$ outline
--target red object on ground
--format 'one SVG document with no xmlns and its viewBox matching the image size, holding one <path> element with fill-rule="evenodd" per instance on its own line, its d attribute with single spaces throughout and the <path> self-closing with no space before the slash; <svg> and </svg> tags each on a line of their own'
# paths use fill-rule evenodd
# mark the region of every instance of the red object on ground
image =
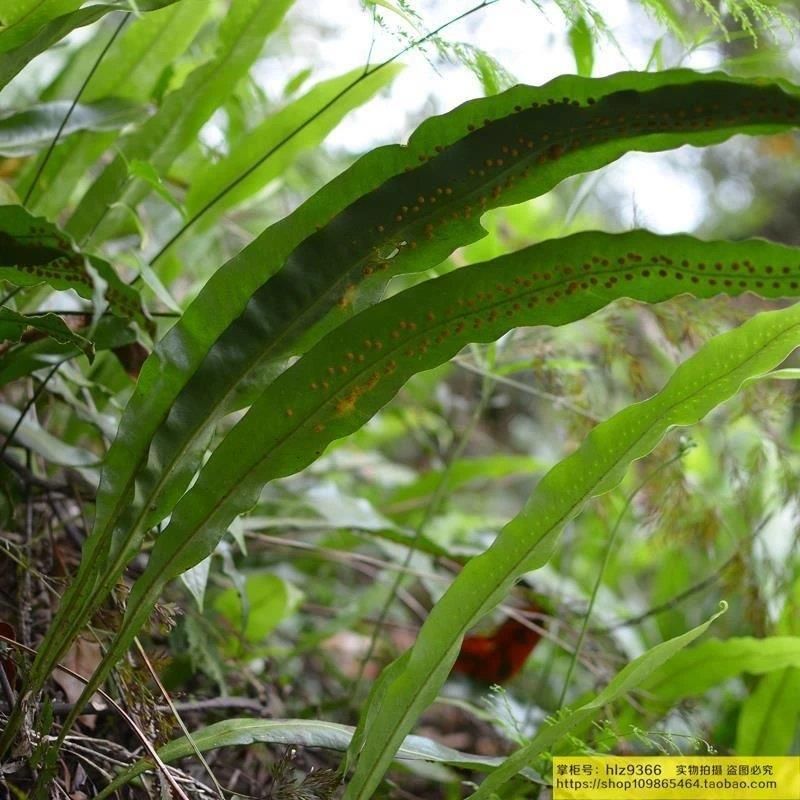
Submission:
<svg viewBox="0 0 800 800">
<path fill-rule="evenodd" d="M 492 684 L 502 684 L 514 677 L 524 665 L 528 657 L 541 639 L 541 634 L 514 618 L 508 618 L 490 636 L 478 635 L 468 635 L 464 638 L 459 655 L 451 671 L 464 674 L 476 680 Z M 525 610 L 538 613 L 542 609 L 532 605 Z"/>
</svg>

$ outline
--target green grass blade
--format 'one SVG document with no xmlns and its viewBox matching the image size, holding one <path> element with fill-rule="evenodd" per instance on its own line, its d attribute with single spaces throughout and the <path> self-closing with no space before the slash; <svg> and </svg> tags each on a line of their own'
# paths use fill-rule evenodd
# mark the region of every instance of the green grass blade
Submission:
<svg viewBox="0 0 800 800">
<path fill-rule="evenodd" d="M 0 52 L 19 46 L 29 39 L 35 33 L 56 18 L 71 14 L 83 4 L 83 0 L 21 0 L 20 2 L 8 3 L 11 7 L 0 12 L 0 23 L 4 26 L 0 36 Z"/>
<path fill-rule="evenodd" d="M 62 5 L 67 4 L 74 9 L 51 19 L 48 11 L 42 18 L 31 16 L 21 19 L 14 25 L 0 32 L 0 89 L 10 82 L 30 61 L 54 45 L 74 30 L 94 23 L 111 11 L 130 11 L 131 5 L 123 0 L 115 3 L 96 4 L 79 8 L 82 3 L 71 0 L 65 0 Z M 137 8 L 143 12 L 154 10 L 171 4 L 179 0 L 137 0 Z"/>
<path fill-rule="evenodd" d="M 158 82 L 162 77 L 165 68 L 173 66 L 180 57 L 185 57 L 187 50 L 198 32 L 213 12 L 213 5 L 205 0 L 182 0 L 129 21 L 113 50 L 104 60 L 102 69 L 95 73 L 81 97 L 88 102 L 110 97 L 126 98 L 137 101 L 150 99 Z M 67 96 L 73 96 L 75 91 L 69 90 Z"/>
<path fill-rule="evenodd" d="M 800 667 L 789 667 L 768 674 L 761 678 L 755 689 L 743 702 L 737 723 L 737 735 L 734 751 L 738 755 L 789 755 L 800 724 Z"/>
<path fill-rule="evenodd" d="M 117 9 L 110 5 L 95 5 L 76 10 L 48 22 L 28 38 L 22 38 L 21 43 L 17 44 L 17 35 L 11 36 L 13 30 L 3 31 L 0 35 L 0 89 L 5 86 L 32 60 L 77 28 L 92 24 L 109 12 Z"/>
<path fill-rule="evenodd" d="M 724 640 L 713 639 L 685 652 L 676 660 L 657 671 L 643 686 L 650 699 L 659 706 L 668 708 L 680 699 L 702 694 L 712 687 L 726 680 L 744 673 L 760 675 L 789 667 L 800 667 L 800 636 L 774 636 L 765 638 L 737 637 Z"/>
<path fill-rule="evenodd" d="M 0 433 L 7 437 L 13 432 L 13 442 L 39 455 L 50 464 L 85 469 L 83 476 L 91 484 L 99 464 L 99 458 L 96 454 L 82 448 L 65 443 L 42 427 L 36 419 L 26 415 L 20 423 L 20 409 L 0 402 Z"/>
</svg>

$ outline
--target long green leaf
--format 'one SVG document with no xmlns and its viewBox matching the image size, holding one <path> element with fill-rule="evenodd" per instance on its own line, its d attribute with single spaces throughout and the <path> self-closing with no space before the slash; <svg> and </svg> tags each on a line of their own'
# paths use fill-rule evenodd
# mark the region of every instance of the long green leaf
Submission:
<svg viewBox="0 0 800 800">
<path fill-rule="evenodd" d="M 79 9 L 50 21 L 28 38 L 20 38 L 12 29 L 0 32 L 0 89 L 14 77 L 33 59 L 56 43 L 73 30 L 94 23 L 110 11 L 118 10 L 114 5 L 96 5 Z"/>
<path fill-rule="evenodd" d="M 217 273 L 148 360 L 106 460 L 94 532 L 88 541 L 80 573 L 62 604 L 58 646 L 45 639 L 31 673 L 31 684 L 39 685 L 56 661 L 57 651 L 113 585 L 139 541 L 145 526 L 163 517 L 190 480 L 207 439 L 208 425 L 226 410 L 241 406 L 280 371 L 281 359 L 300 350 L 352 313 L 355 293 L 363 305 L 382 291 L 390 275 L 429 268 L 458 247 L 485 234 L 479 222 L 483 210 L 542 194 L 568 175 L 602 166 L 629 149 L 659 150 L 685 143 L 710 144 L 737 132 L 760 133 L 793 126 L 800 104 L 791 87 L 744 84 L 722 75 L 706 76 L 683 70 L 658 75 L 627 73 L 596 80 L 565 76 L 541 88 L 522 87 L 466 105 L 421 125 L 406 147 L 392 146 L 372 151 L 279 224 L 273 226 Z"/>
<path fill-rule="evenodd" d="M 367 310 L 340 326 L 270 385 L 214 452 L 192 488 L 175 507 L 168 528 L 159 536 L 144 574 L 133 587 L 124 624 L 94 679 L 101 680 L 144 623 L 164 583 L 208 556 L 235 516 L 253 505 L 267 480 L 294 473 L 315 459 L 329 442 L 356 430 L 392 397 L 411 375 L 444 362 L 468 342 L 493 340 L 514 326 L 529 324 L 561 324 L 583 317 L 617 297 L 632 296 L 655 303 L 693 287 L 698 294 L 715 295 L 722 289 L 740 293 L 751 287 L 774 295 L 799 289 L 800 268 L 798 251 L 761 241 L 744 244 L 704 243 L 685 236 L 663 238 L 641 231 L 620 235 L 589 233 L 546 243 L 421 284 Z M 681 423 L 668 416 L 663 420 L 648 418 L 655 432 L 643 441 L 656 441 L 668 426 Z M 686 386 L 676 376 L 677 388 L 665 390 L 668 397 Z M 721 380 L 717 403 L 730 385 Z M 680 406 L 680 411 L 688 418 L 689 407 Z M 102 593 L 111 573 L 103 577 Z M 90 539 L 87 549 L 98 545 Z"/>
<path fill-rule="evenodd" d="M 86 355 L 90 362 L 94 359 L 94 351 L 92 343 L 87 339 L 68 328 L 61 317 L 51 313 L 39 315 L 25 315 L 4 307 L 0 307 L 0 341 L 19 342 L 23 335 L 29 330 L 35 331 L 41 336 L 48 337 L 59 343 L 73 345 Z M 0 372 L 2 372 L 3 364 L 7 356 L 0 351 Z"/>
<path fill-rule="evenodd" d="M 85 6 L 53 18 L 48 17 L 44 20 L 33 17 L 29 23 L 27 18 L 0 32 L 0 90 L 32 60 L 77 28 L 89 25 L 99 20 L 106 14 L 113 11 L 131 11 L 131 4 L 123 0 L 116 2 Z M 137 7 L 141 12 L 158 9 L 179 0 L 137 0 Z M 82 5 L 72 0 L 66 0 L 73 7 Z"/>
<path fill-rule="evenodd" d="M 83 0 L 17 0 L 17 2 L 8 2 L 0 13 L 0 24 L 4 28 L 0 33 L 0 52 L 23 43 L 33 33 L 55 18 L 66 15 L 83 5 Z"/>
<path fill-rule="evenodd" d="M 0 278 L 18 286 L 30 286 L 45 283 L 58 290 L 73 290 L 82 297 L 93 300 L 101 289 L 111 311 L 124 318 L 138 321 L 144 327 L 150 326 L 137 292 L 118 277 L 111 265 L 102 259 L 79 252 L 66 234 L 45 219 L 33 216 L 20 205 L 0 206 Z"/>
<path fill-rule="evenodd" d="M 150 99 L 166 68 L 176 68 L 176 60 L 186 55 L 186 51 L 200 29 L 214 11 L 214 4 L 203 0 L 181 0 L 130 20 L 111 51 L 104 58 L 101 69 L 97 70 L 82 93 L 81 100 L 93 102 L 109 97 L 118 97 L 138 101 Z M 75 80 L 83 83 L 87 70 L 87 65 L 80 65 Z M 77 88 L 69 86 L 59 96 L 72 98 Z"/>
<path fill-rule="evenodd" d="M 800 304 L 783 310 L 757 315 L 739 328 L 716 337 L 678 368 L 663 390 L 646 401 L 630 406 L 595 428 L 577 450 L 549 471 L 537 486 L 521 513 L 504 528 L 488 551 L 468 563 L 430 613 L 410 651 L 383 672 L 363 716 L 351 755 L 359 757 L 353 778 L 345 796 L 348 800 L 371 797 L 389 764 L 396 746 L 436 695 L 451 669 L 464 633 L 500 601 L 520 575 L 542 566 L 549 558 L 562 528 L 590 499 L 615 487 L 633 461 L 649 453 L 670 427 L 691 425 L 734 394 L 746 379 L 773 369 L 800 343 Z"/>
<path fill-rule="evenodd" d="M 800 727 L 800 667 L 788 667 L 767 674 L 761 678 L 755 690 L 743 703 L 738 719 L 735 752 L 739 755 L 788 755 Z"/>
<path fill-rule="evenodd" d="M 0 359 L 0 387 L 45 368 L 80 355 L 84 350 L 80 343 L 62 344 L 51 338 L 44 338 L 37 341 L 27 343 L 24 347 L 15 349 L 13 358 Z M 136 342 L 136 333 L 132 326 L 119 317 L 109 315 L 101 318 L 91 330 L 91 346 L 95 352 L 121 348 Z M 89 331 L 81 332 L 89 335 Z"/>
<path fill-rule="evenodd" d="M 40 426 L 35 419 L 28 417 L 19 422 L 20 410 L 0 402 L 0 432 L 7 434 L 14 430 L 14 442 L 40 455 L 50 464 L 82 468 L 98 468 L 100 460 L 98 456 L 82 448 L 66 444 Z M 90 473 L 83 473 L 88 478 Z"/>
<path fill-rule="evenodd" d="M 351 726 L 324 721 L 284 719 L 268 720 L 244 718 L 234 718 L 210 725 L 192 733 L 194 744 L 202 752 L 223 747 L 248 745 L 256 742 L 314 747 L 345 751 L 349 745 L 355 729 Z M 436 762 L 476 770 L 492 769 L 502 764 L 503 758 L 470 754 L 455 750 L 425 737 L 407 736 L 395 757 L 400 761 L 421 761 Z M 154 769 L 152 760 L 144 758 L 120 774 L 96 796 L 96 800 L 108 797 L 146 771 Z M 169 763 L 193 755 L 196 751 L 185 737 L 170 742 L 157 750 L 162 762 Z"/>
<path fill-rule="evenodd" d="M 655 673 L 643 686 L 649 701 L 669 709 L 678 699 L 702 694 L 710 688 L 728 679 L 745 673 L 761 675 L 790 667 L 800 668 L 800 636 L 774 636 L 761 639 L 749 637 L 740 637 L 723 640 L 713 639 L 687 651 L 678 658 Z"/>
<path fill-rule="evenodd" d="M 670 661 L 678 653 L 705 632 L 708 628 L 723 612 L 724 608 L 708 620 L 690 631 L 655 646 L 622 669 L 601 693 L 590 701 L 574 711 L 568 711 L 553 724 L 542 728 L 530 742 L 508 757 L 502 765 L 485 779 L 478 790 L 469 797 L 475 800 L 486 798 L 545 751 L 550 748 L 577 726 L 592 717 L 607 705 L 638 686 L 659 666 Z"/>
<path fill-rule="evenodd" d="M 21 111 L 14 112 L 0 118 L 0 155 L 14 157 L 30 155 L 48 146 L 58 131 L 69 110 L 71 104 L 65 100 L 37 105 Z M 60 137 L 67 137 L 81 131 L 113 131 L 144 118 L 147 112 L 140 105 L 122 100 L 110 99 L 91 104 L 79 104 L 72 110 L 67 123 L 61 130 Z"/>
<path fill-rule="evenodd" d="M 390 146 L 370 153 L 285 220 L 272 227 L 215 275 L 149 360 L 120 426 L 120 444 L 110 449 L 98 506 L 97 529 L 111 533 L 124 509 L 131 510 L 133 530 L 161 519 L 186 486 L 198 463 L 209 425 L 224 412 L 245 404 L 281 370 L 281 359 L 301 350 L 351 313 L 357 287 L 362 305 L 382 291 L 390 275 L 433 267 L 455 248 L 485 234 L 479 222 L 482 210 L 543 193 L 567 175 L 601 166 L 630 148 L 661 149 L 689 141 L 699 144 L 720 140 L 736 130 L 773 130 L 775 124 L 742 124 L 742 109 L 772 98 L 767 110 L 787 102 L 786 117 L 796 117 L 798 102 L 773 85 L 762 90 L 730 82 L 727 77 L 703 78 L 686 70 L 656 76 L 627 73 L 595 81 L 568 77 L 538 89 L 520 86 L 501 95 L 468 104 L 420 126 L 406 147 Z M 130 502 L 136 480 L 142 489 L 141 501 Z M 699 99 L 714 93 L 709 105 L 699 105 Z M 486 119 L 496 120 L 471 132 Z"/>
<path fill-rule="evenodd" d="M 78 242 L 91 236 L 93 242 L 99 242 L 115 231 L 120 218 L 110 207 L 116 201 L 133 208 L 148 192 L 148 183 L 129 180 L 127 164 L 133 161 L 146 161 L 163 177 L 176 159 L 194 142 L 199 131 L 219 106 L 232 92 L 262 51 L 265 40 L 278 26 L 293 0 L 234 0 L 220 28 L 217 52 L 213 58 L 192 72 L 181 87 L 166 97 L 158 112 L 138 130 L 118 143 L 120 153 L 105 169 L 83 197 L 66 227 Z"/>
<path fill-rule="evenodd" d="M 366 102 L 378 91 L 390 83 L 402 68 L 398 63 L 372 73 L 362 81 L 356 82 L 364 70 L 355 70 L 318 84 L 275 114 L 267 117 L 236 144 L 231 153 L 216 164 L 202 171 L 192 183 L 186 199 L 187 214 L 193 215 L 204 207 L 224 189 L 256 164 L 259 159 L 275 147 L 299 125 L 309 118 L 314 120 L 307 126 L 273 157 L 268 159 L 214 205 L 213 212 L 204 215 L 203 222 L 207 227 L 224 210 L 241 202 L 251 196 L 283 173 L 301 151 L 318 145 L 347 113 Z M 354 87 L 329 108 L 321 110 L 352 83 Z"/>
<path fill-rule="evenodd" d="M 524 325 L 559 325 L 584 317 L 617 298 L 628 297 L 656 303 L 687 291 L 701 297 L 752 291 L 771 297 L 800 294 L 800 251 L 758 240 L 745 243 L 703 242 L 687 236 L 659 237 L 642 230 L 620 235 L 586 233 L 551 241 L 426 282 L 368 309 L 339 326 L 266 389 L 212 455 L 195 485 L 173 509 L 172 520 L 153 552 L 153 569 L 171 561 L 180 548 L 179 561 L 170 568 L 176 574 L 206 555 L 206 540 L 218 540 L 234 516 L 252 505 L 266 481 L 294 473 L 311 463 L 331 441 L 354 432 L 388 401 L 412 375 L 445 362 L 469 342 L 493 341 L 513 327 Z M 196 548 L 191 537 L 200 534 Z"/>
</svg>

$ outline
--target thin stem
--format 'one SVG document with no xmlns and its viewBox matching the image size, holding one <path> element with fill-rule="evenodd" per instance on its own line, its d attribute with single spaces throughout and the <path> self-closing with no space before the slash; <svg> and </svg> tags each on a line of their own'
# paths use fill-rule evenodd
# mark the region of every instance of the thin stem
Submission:
<svg viewBox="0 0 800 800">
<path fill-rule="evenodd" d="M 593 630 L 598 634 L 607 634 L 619 629 L 636 625 L 652 617 L 673 609 L 681 603 L 719 581 L 725 572 L 735 565 L 737 561 L 741 559 L 745 544 L 751 546 L 770 520 L 771 516 L 767 516 L 760 523 L 753 532 L 751 536 L 744 540 L 716 571 L 661 604 L 657 605 L 638 615 L 630 617 L 605 627 Z"/>
<path fill-rule="evenodd" d="M 109 703 L 128 724 L 156 765 L 162 772 L 176 795 L 183 800 L 190 800 L 179 786 L 158 754 L 150 739 L 135 722 L 131 716 L 109 695 L 99 688 L 97 691 L 105 701 Z M 25 652 L 30 655 L 35 655 L 35 650 L 7 636 L 0 634 L 0 641 Z M 89 682 L 87 678 L 71 669 L 59 663 L 56 668 L 85 684 Z"/>
<path fill-rule="evenodd" d="M 83 81 L 68 110 L 61 122 L 35 174 L 23 200 L 23 205 L 27 205 L 34 190 L 55 148 L 66 125 L 74 111 L 84 91 L 113 43 L 128 20 L 130 12 L 125 12 L 119 24 L 114 31 Z"/>
<path fill-rule="evenodd" d="M 6 450 L 23 422 L 25 416 L 41 394 L 49 381 L 64 361 L 64 359 L 55 364 L 41 383 L 36 389 L 31 397 L 21 411 L 14 425 L 7 435 L 5 440 L 0 447 L 0 458 L 4 455 Z"/>
<path fill-rule="evenodd" d="M 210 778 L 220 800 L 226 800 L 223 790 L 209 765 L 186 726 L 181 716 L 148 657 L 137 636 L 134 643 L 151 677 L 156 684 L 179 727 Z"/>
<path fill-rule="evenodd" d="M 423 44 L 457 22 L 499 1 L 500 0 L 484 0 L 482 2 L 444 23 L 432 31 L 410 43 L 389 58 L 373 67 L 365 66 L 364 71 L 313 114 L 282 139 L 242 173 L 214 196 L 191 217 L 182 226 L 162 247 L 151 260 L 151 265 L 156 263 L 176 241 L 214 205 L 324 113 L 365 79 L 388 66 L 411 50 Z"/>
<path fill-rule="evenodd" d="M 578 660 L 587 633 L 588 625 L 605 572 L 609 563 L 619 529 L 624 518 L 633 500 L 643 487 L 659 473 L 675 462 L 681 459 L 688 448 L 682 446 L 676 455 L 661 464 L 649 473 L 627 497 L 613 528 L 605 548 L 602 564 L 596 578 L 577 642 L 572 655 L 557 707 L 562 708 L 566 697 L 574 670 Z"/>
<path fill-rule="evenodd" d="M 8 301 L 10 300 L 24 288 L 23 286 L 17 286 L 0 300 L 0 306 L 5 306 Z"/>
<path fill-rule="evenodd" d="M 351 693 L 351 702 L 355 701 L 367 665 L 374 651 L 378 636 L 406 573 L 410 566 L 410 562 L 416 549 L 414 543 L 422 534 L 438 508 L 446 492 L 454 463 L 460 458 L 487 406 L 495 383 L 488 370 L 482 377 L 481 396 L 474 409 L 467 427 L 451 452 L 430 501 L 426 507 L 422 518 L 415 529 L 412 542 L 408 545 L 405 558 L 395 577 L 383 606 L 373 629 L 368 649 L 361 662 L 359 672 Z"/>
<path fill-rule="evenodd" d="M 92 308 L 88 308 L 84 310 L 50 309 L 46 309 L 30 312 L 29 316 L 40 316 L 48 314 L 54 314 L 58 316 L 85 316 L 94 314 Z M 181 316 L 180 312 L 171 311 L 159 312 L 147 310 L 148 316 L 155 317 L 177 318 Z M 106 317 L 113 316 L 113 312 L 109 311 L 105 311 L 100 316 Z"/>
</svg>

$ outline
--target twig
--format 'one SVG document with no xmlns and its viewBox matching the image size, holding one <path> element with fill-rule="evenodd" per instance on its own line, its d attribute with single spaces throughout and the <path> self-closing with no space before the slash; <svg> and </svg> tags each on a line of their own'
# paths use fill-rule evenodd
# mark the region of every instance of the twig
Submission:
<svg viewBox="0 0 800 800">
<path fill-rule="evenodd" d="M 739 556 L 737 551 L 715 572 L 668 600 L 656 606 L 652 607 L 647 611 L 605 627 L 596 629 L 594 632 L 598 634 L 606 634 L 622 628 L 637 625 L 651 617 L 673 609 L 678 605 L 693 595 L 702 591 L 717 582 L 725 571 L 730 567 Z"/>
<path fill-rule="evenodd" d="M 769 514 L 758 525 L 749 537 L 747 537 L 715 572 L 684 590 L 668 600 L 640 614 L 601 628 L 597 628 L 593 632 L 599 634 L 605 634 L 610 633 L 618 629 L 639 624 L 649 618 L 670 610 L 695 594 L 700 592 L 717 582 L 722 576 L 735 562 L 741 555 L 743 544 L 750 544 L 756 539 L 766 526 L 771 517 Z"/>
<path fill-rule="evenodd" d="M 139 654 L 152 678 L 156 684 L 169 709 L 185 737 L 210 778 L 220 800 L 225 800 L 224 792 L 217 779 L 182 719 L 175 705 L 147 656 L 137 636 L 133 640 Z"/>
<path fill-rule="evenodd" d="M 116 710 L 119 715 L 126 721 L 152 759 L 154 763 L 162 772 L 177 796 L 182 800 L 190 800 L 177 783 L 166 766 L 161 759 L 147 735 L 143 732 L 130 716 L 110 695 L 98 688 L 97 693 Z M 13 639 L 0 634 L 0 640 L 31 655 L 36 655 L 35 650 Z M 88 679 L 58 662 L 56 668 L 72 676 L 84 684 L 88 683 Z"/>
<path fill-rule="evenodd" d="M 601 422 L 600 418 L 585 410 L 578 407 L 563 397 L 537 388 L 530 384 L 500 375 L 491 375 L 492 379 L 496 382 L 532 396 L 551 401 L 558 408 L 563 408 L 583 417 L 595 423 Z M 486 375 L 485 370 L 460 356 L 456 356 L 451 361 L 458 366 L 470 372 L 480 375 Z"/>
<path fill-rule="evenodd" d="M 367 65 L 361 75 L 345 87 L 313 114 L 282 139 L 235 179 L 219 192 L 193 215 L 162 247 L 151 260 L 151 265 L 156 263 L 173 244 L 198 220 L 215 204 L 243 181 L 271 157 L 366 78 L 388 66 L 411 50 L 425 43 L 453 24 L 499 1 L 500 0 L 485 0 L 444 23 L 430 32 L 410 43 L 386 60 L 371 68 Z"/>
<path fill-rule="evenodd" d="M 38 476 L 11 456 L 5 453 L 1 453 L 0 459 L 5 465 L 18 474 L 23 482 L 52 492 L 66 493 L 70 488 L 68 484 L 44 478 Z"/>
<path fill-rule="evenodd" d="M 88 84 L 92 78 L 104 57 L 128 20 L 130 12 L 126 12 L 117 27 L 94 63 L 75 96 L 66 114 L 62 120 L 32 180 L 23 200 L 23 205 L 27 205 L 34 190 L 57 144 L 64 129 Z"/>
<path fill-rule="evenodd" d="M 415 530 L 413 540 L 407 547 L 406 555 L 390 588 L 389 594 L 382 608 L 377 621 L 373 629 L 368 650 L 361 662 L 359 672 L 351 692 L 351 702 L 355 701 L 368 662 L 374 651 L 379 634 L 403 579 L 403 572 L 409 568 L 411 560 L 416 550 L 414 544 L 422 535 L 429 522 L 438 509 L 447 489 L 453 465 L 460 457 L 468 443 L 480 419 L 488 404 L 494 385 L 493 377 L 488 373 L 482 375 L 481 396 L 474 409 L 466 428 L 447 457 L 446 463 L 432 496 Z"/>
<path fill-rule="evenodd" d="M 598 572 L 584 617 L 579 635 L 564 682 L 558 704 L 559 709 L 563 707 L 574 670 L 580 655 L 583 643 L 587 633 L 588 625 L 605 572 L 610 561 L 617 535 L 622 521 L 632 502 L 641 489 L 661 471 L 682 458 L 688 448 L 681 446 L 677 454 L 659 465 L 644 477 L 640 483 L 629 493 L 613 527 L 607 543 L 600 568 Z"/>
<path fill-rule="evenodd" d="M 22 424 L 25 416 L 30 409 L 44 390 L 48 382 L 53 376 L 63 362 L 63 360 L 55 364 L 38 387 L 36 389 L 31 397 L 21 411 L 19 416 L 0 447 L 0 458 L 4 455 L 6 450 Z"/>
<path fill-rule="evenodd" d="M 161 704 L 155 706 L 155 711 L 162 714 L 169 713 L 174 710 L 180 713 L 187 713 L 235 709 L 252 711 L 259 714 L 263 714 L 265 710 L 264 705 L 258 699 L 242 697 L 218 697 L 205 699 L 172 702 L 172 706 Z M 74 703 L 58 702 L 52 705 L 54 716 L 67 716 L 74 708 Z M 101 709 L 92 709 L 88 713 L 99 716 L 107 715 L 115 712 L 114 708 L 103 708 Z"/>
</svg>

